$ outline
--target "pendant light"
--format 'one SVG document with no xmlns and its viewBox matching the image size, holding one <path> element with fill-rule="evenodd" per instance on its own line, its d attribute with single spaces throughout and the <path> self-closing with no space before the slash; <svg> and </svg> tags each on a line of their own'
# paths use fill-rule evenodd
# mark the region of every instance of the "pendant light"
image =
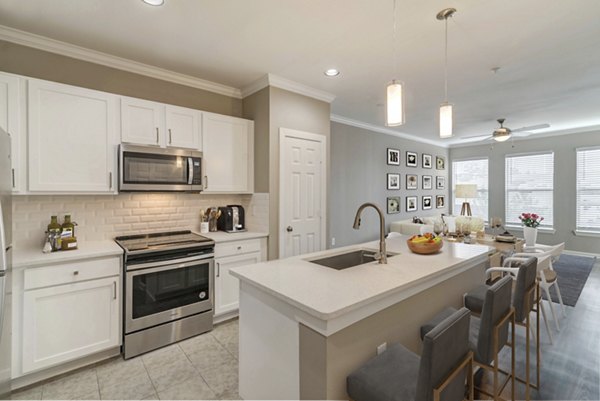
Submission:
<svg viewBox="0 0 600 401">
<path fill-rule="evenodd" d="M 448 8 L 439 12 L 436 17 L 439 20 L 445 20 L 445 54 L 444 77 L 445 84 L 444 89 L 445 93 L 444 102 L 440 105 L 439 114 L 439 134 L 440 138 L 449 138 L 453 136 L 453 108 L 452 104 L 448 103 L 448 81 L 447 77 L 448 63 L 448 18 L 452 17 L 457 10 L 453 8 Z"/>
<path fill-rule="evenodd" d="M 387 85 L 386 102 L 386 126 L 398 126 L 404 124 L 404 113 L 403 90 L 403 83 L 394 79 Z M 393 56 L 394 74 L 397 74 L 396 51 L 396 0 L 393 0 L 393 51 L 392 58 Z"/>
</svg>

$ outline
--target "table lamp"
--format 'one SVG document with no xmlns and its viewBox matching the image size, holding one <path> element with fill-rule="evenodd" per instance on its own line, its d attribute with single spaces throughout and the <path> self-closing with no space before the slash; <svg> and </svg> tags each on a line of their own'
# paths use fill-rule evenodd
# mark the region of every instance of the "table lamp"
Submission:
<svg viewBox="0 0 600 401">
<path fill-rule="evenodd" d="M 467 199 L 477 198 L 477 184 L 456 184 L 455 189 L 455 197 L 464 199 L 465 201 L 462 203 L 461 212 L 460 214 L 464 216 L 472 216 L 471 208 L 469 203 Z"/>
</svg>

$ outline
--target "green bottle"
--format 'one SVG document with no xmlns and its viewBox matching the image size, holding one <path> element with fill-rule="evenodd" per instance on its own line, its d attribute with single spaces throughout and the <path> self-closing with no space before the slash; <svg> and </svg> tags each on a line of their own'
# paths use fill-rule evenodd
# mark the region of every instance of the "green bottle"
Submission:
<svg viewBox="0 0 600 401">
<path fill-rule="evenodd" d="M 60 224 L 58 223 L 57 216 L 53 215 L 55 216 L 51 216 L 51 221 L 49 225 L 47 227 L 48 232 L 51 233 L 55 232 L 60 233 L 62 228 Z"/>
<path fill-rule="evenodd" d="M 67 215 L 64 216 L 64 221 L 61 228 L 62 228 L 62 232 L 67 232 L 65 231 L 70 230 L 71 234 L 71 237 L 75 237 L 74 230 L 75 225 L 71 222 L 71 216 L 67 214 Z"/>
</svg>

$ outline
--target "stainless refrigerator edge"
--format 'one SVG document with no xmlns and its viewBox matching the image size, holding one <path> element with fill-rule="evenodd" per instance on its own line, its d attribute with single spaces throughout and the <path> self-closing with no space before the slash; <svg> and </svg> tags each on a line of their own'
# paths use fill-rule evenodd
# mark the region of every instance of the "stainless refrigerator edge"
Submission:
<svg viewBox="0 0 600 401">
<path fill-rule="evenodd" d="M 11 318 L 12 274 L 11 269 L 12 263 L 11 256 L 12 232 L 11 167 L 10 151 L 11 145 L 9 134 L 0 128 L 0 399 L 7 399 L 10 393 L 11 365 Z"/>
</svg>

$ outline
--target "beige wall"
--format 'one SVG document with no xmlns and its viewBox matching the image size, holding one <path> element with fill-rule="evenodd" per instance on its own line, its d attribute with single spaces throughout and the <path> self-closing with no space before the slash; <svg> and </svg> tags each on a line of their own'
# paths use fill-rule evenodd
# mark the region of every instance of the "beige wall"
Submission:
<svg viewBox="0 0 600 401">
<path fill-rule="evenodd" d="M 128 96 L 140 98 L 233 116 L 242 117 L 242 99 L 237 99 L 203 90 L 181 85 L 80 60 L 0 40 L 0 71 L 6 72 L 93 89 Z"/>
<path fill-rule="evenodd" d="M 269 192 L 269 143 L 270 127 L 269 123 L 270 109 L 270 89 L 267 87 L 243 99 L 243 117 L 254 121 L 254 171 L 255 175 L 254 180 L 255 192 Z"/>
<path fill-rule="evenodd" d="M 330 169 L 329 163 L 330 145 L 330 104 L 326 102 L 270 86 L 270 157 L 269 166 L 270 218 L 269 259 L 276 259 L 279 254 L 279 177 L 279 128 L 286 128 L 324 135 L 326 139 L 327 153 L 325 157 L 327 161 L 327 169 L 326 176 L 329 183 Z M 327 199 L 329 199 L 329 193 L 326 193 Z M 328 238 L 328 233 L 323 233 Z M 326 215 L 329 216 L 329 210 Z"/>
</svg>

